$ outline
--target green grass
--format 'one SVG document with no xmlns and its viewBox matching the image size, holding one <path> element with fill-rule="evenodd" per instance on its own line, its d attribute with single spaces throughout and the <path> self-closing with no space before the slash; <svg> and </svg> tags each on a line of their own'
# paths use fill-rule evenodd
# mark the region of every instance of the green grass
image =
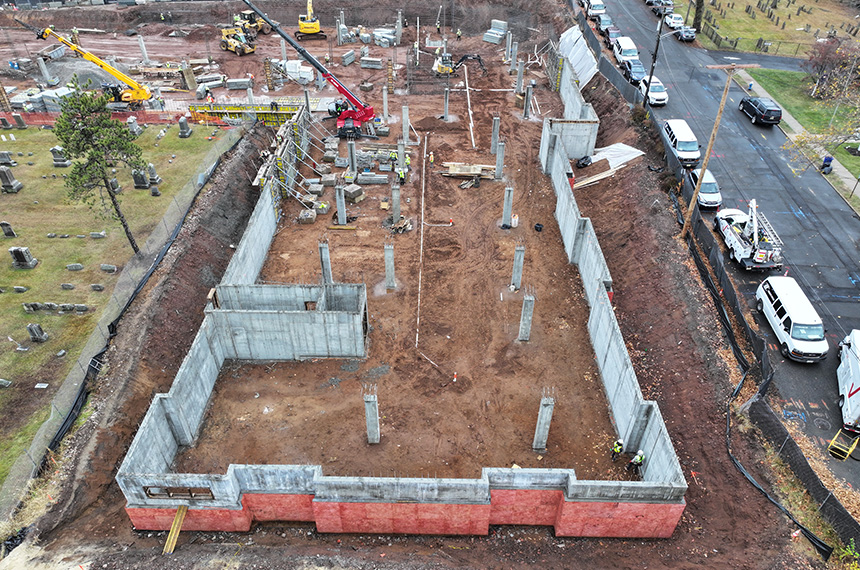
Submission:
<svg viewBox="0 0 860 570">
<path fill-rule="evenodd" d="M 7 437 L 0 439 L 0 481 L 5 480 L 13 464 L 23 452 L 29 448 L 35 434 L 44 421 L 49 417 L 50 409 L 50 405 L 41 407 L 38 411 L 27 418 L 27 423 L 18 430 Z"/>
<path fill-rule="evenodd" d="M 850 145 L 843 145 L 834 152 L 834 158 L 851 172 L 855 178 L 860 177 L 860 157 L 849 154 L 845 149 L 845 147 Z M 854 196 L 857 196 L 860 192 L 860 186 L 858 186 Z M 856 146 L 856 143 L 855 143 L 849 146 Z"/>
<path fill-rule="evenodd" d="M 11 170 L 24 187 L 16 194 L 0 194 L 0 217 L 11 224 L 18 237 L 3 239 L 4 247 L 26 246 L 40 262 L 32 271 L 12 269 L 10 253 L 0 252 L 7 258 L 0 265 L 0 314 L 0 375 L 14 384 L 12 388 L 0 390 L 0 412 L 6 419 L 7 430 L 0 431 L 0 440 L 17 439 L 21 433 L 9 427 L 9 418 L 16 418 L 20 430 L 30 425 L 30 418 L 16 416 L 8 405 L 21 390 L 33 391 L 33 399 L 23 405 L 18 400 L 16 411 L 45 407 L 74 364 L 108 301 L 119 274 L 108 274 L 99 268 L 104 263 L 122 267 L 133 253 L 119 223 L 101 216 L 84 205 L 67 201 L 62 175 L 67 169 L 53 167 L 49 148 L 59 144 L 52 130 L 29 129 L 14 132 L 17 141 L 0 142 L 0 150 L 10 150 L 18 164 Z M 163 181 L 159 186 L 162 196 L 151 197 L 149 190 L 134 190 L 130 169 L 118 168 L 116 175 L 122 187 L 121 206 L 140 247 L 162 217 L 176 194 L 206 166 L 204 158 L 219 136 L 211 142 L 198 132 L 188 139 L 178 139 L 178 127 L 172 126 L 161 141 L 155 141 L 161 126 L 151 126 L 136 140 L 144 154 L 144 160 L 154 164 Z M 91 311 L 80 315 L 44 311 L 25 313 L 22 302 L 48 302 L 86 304 Z M 42 344 L 31 343 L 25 327 L 29 323 L 40 323 L 50 339 Z M 14 462 L 22 449 L 0 449 L 0 463 Z M 85 270 L 73 272 L 66 269 L 69 263 L 82 263 Z M 91 239 L 89 232 L 107 231 L 106 239 Z M 48 382 L 49 390 L 31 390 L 35 382 Z M 20 353 L 7 336 L 30 349 Z M 70 234 L 69 238 L 48 238 L 47 233 Z M 12 286 L 27 286 L 28 292 L 16 294 Z M 89 284 L 102 284 L 106 289 L 101 292 L 93 291 Z M 61 290 L 60 283 L 73 283 L 74 290 Z M 64 348 L 68 354 L 61 358 L 55 355 Z"/>
</svg>

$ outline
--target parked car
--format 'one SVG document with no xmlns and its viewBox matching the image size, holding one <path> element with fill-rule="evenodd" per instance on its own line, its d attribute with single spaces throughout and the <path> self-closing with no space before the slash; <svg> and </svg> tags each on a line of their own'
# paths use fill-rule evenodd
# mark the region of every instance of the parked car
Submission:
<svg viewBox="0 0 860 570">
<path fill-rule="evenodd" d="M 639 83 L 639 90 L 644 96 L 647 88 L 648 94 L 648 104 L 651 106 L 657 106 L 666 105 L 668 101 L 668 93 L 665 87 L 659 79 L 655 76 L 643 77 Z"/>
<path fill-rule="evenodd" d="M 639 52 L 635 44 L 631 38 L 626 36 L 621 36 L 614 41 L 613 48 L 613 54 L 617 62 L 620 64 L 624 61 L 639 58 Z"/>
<path fill-rule="evenodd" d="M 624 77 L 631 83 L 637 86 L 646 75 L 646 71 L 643 65 L 639 59 L 630 59 L 622 62 L 620 66 Z"/>
<path fill-rule="evenodd" d="M 674 10 L 674 5 L 673 0 L 661 0 L 655 3 L 652 7 L 652 12 L 659 16 L 663 16 L 672 13 Z"/>
<path fill-rule="evenodd" d="M 606 9 L 605 5 L 602 0 L 589 0 L 587 8 L 587 15 L 589 19 L 596 19 L 600 15 L 606 13 Z"/>
<path fill-rule="evenodd" d="M 739 110 L 747 114 L 750 118 L 753 124 L 760 123 L 773 125 L 778 124 L 781 120 L 782 113 L 781 109 L 776 102 L 769 98 L 757 97 L 744 97 L 739 104 Z"/>
<path fill-rule="evenodd" d="M 607 29 L 613 25 L 611 17 L 605 14 L 600 14 L 597 18 L 597 28 L 600 33 L 603 33 Z"/>
<path fill-rule="evenodd" d="M 664 17 L 664 21 L 665 25 L 674 30 L 685 25 L 684 18 L 679 14 L 674 13 L 670 13 Z"/>
<path fill-rule="evenodd" d="M 613 25 L 608 28 L 603 32 L 604 38 L 604 42 L 608 48 L 613 49 L 616 38 L 622 37 L 623 34 L 619 28 Z"/>
<path fill-rule="evenodd" d="M 674 34 L 676 38 L 680 41 L 690 42 L 696 40 L 696 33 L 695 28 L 687 26 L 683 26 L 675 29 Z"/>
<path fill-rule="evenodd" d="M 718 183 L 710 170 L 705 170 L 697 201 L 700 207 L 711 208 L 719 208 L 722 204 L 722 199 Z M 690 191 L 694 190 L 699 178 L 701 175 L 701 169 L 693 169 L 687 175 L 687 182 L 690 186 Z"/>
</svg>

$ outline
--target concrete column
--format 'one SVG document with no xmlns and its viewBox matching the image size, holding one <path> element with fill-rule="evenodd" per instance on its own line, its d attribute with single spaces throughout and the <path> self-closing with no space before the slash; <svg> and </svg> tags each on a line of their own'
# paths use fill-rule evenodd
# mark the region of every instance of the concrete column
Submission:
<svg viewBox="0 0 860 570">
<path fill-rule="evenodd" d="M 341 24 L 342 20 L 340 18 L 336 18 L 336 42 L 338 46 L 342 45 Z M 282 45 L 284 42 L 284 40 L 282 40 Z"/>
<path fill-rule="evenodd" d="M 503 210 L 502 227 L 506 229 L 511 227 L 512 217 L 513 187 L 506 187 L 504 195 L 504 203 Z"/>
<path fill-rule="evenodd" d="M 329 284 L 333 283 L 332 271 L 331 264 L 329 246 L 327 242 L 319 242 L 319 252 L 322 271 L 322 278 L 323 284 Z"/>
<path fill-rule="evenodd" d="M 520 290 L 521 285 L 524 261 L 525 246 L 521 244 L 515 247 L 515 251 L 512 276 L 511 285 L 516 290 Z"/>
<path fill-rule="evenodd" d="M 506 35 L 506 43 L 504 60 L 507 61 L 509 60 L 511 55 L 512 39 L 512 32 L 508 31 Z"/>
<path fill-rule="evenodd" d="M 408 142 L 409 138 L 409 115 L 408 106 L 404 105 L 402 108 L 403 137 L 403 140 Z"/>
<path fill-rule="evenodd" d="M 378 444 L 380 441 L 380 430 L 379 423 L 378 402 L 376 394 L 366 394 L 363 395 L 365 406 L 366 420 L 368 443 L 373 444 Z"/>
<path fill-rule="evenodd" d="M 444 90 L 443 107 L 443 120 L 447 122 L 449 117 L 449 103 L 450 89 L 446 86 Z"/>
<path fill-rule="evenodd" d="M 400 45 L 402 36 L 402 29 L 403 25 L 402 10 L 398 10 L 395 31 L 396 36 L 397 44 Z"/>
<path fill-rule="evenodd" d="M 633 421 L 628 430 L 628 432 L 623 438 L 625 442 L 625 449 L 636 450 L 642 447 L 642 438 L 647 427 L 655 411 L 656 411 L 654 402 L 642 402 L 635 411 L 635 416 Z"/>
<path fill-rule="evenodd" d="M 317 71 L 316 80 L 316 86 L 318 91 L 322 91 L 325 85 L 326 81 L 324 77 L 320 71 Z"/>
<path fill-rule="evenodd" d="M 505 148 L 505 141 L 499 141 L 497 145 L 496 161 L 495 178 L 496 180 L 500 180 L 503 175 L 504 158 Z"/>
<path fill-rule="evenodd" d="M 387 290 L 392 290 L 396 288 L 394 261 L 394 255 L 393 244 L 384 244 L 384 251 L 385 273 L 385 284 Z"/>
<path fill-rule="evenodd" d="M 249 87 L 248 89 L 247 87 L 248 104 L 250 105 L 254 105 L 255 103 L 253 91 L 253 88 Z"/>
<path fill-rule="evenodd" d="M 530 83 L 526 89 L 526 92 L 524 97 L 524 101 L 523 119 L 530 119 L 530 102 L 533 92 L 533 85 Z"/>
<path fill-rule="evenodd" d="M 388 91 L 387 87 L 382 89 L 383 101 L 383 120 L 387 123 L 389 119 L 388 106 Z"/>
<path fill-rule="evenodd" d="M 288 58 L 287 59 L 286 41 L 282 38 L 280 42 L 281 50 L 281 60 L 282 62 L 286 62 Z"/>
<path fill-rule="evenodd" d="M 46 83 L 50 83 L 52 79 L 50 75 L 44 60 L 42 57 L 37 58 L 37 63 L 41 73 Z"/>
<path fill-rule="evenodd" d="M 546 448 L 546 444 L 554 407 L 554 398 L 550 396 L 545 396 L 541 398 L 539 414 L 533 444 L 533 450 L 538 451 L 544 451 Z"/>
<path fill-rule="evenodd" d="M 534 295 L 526 294 L 523 299 L 520 327 L 518 336 L 518 340 L 524 342 L 530 340 L 530 332 L 532 321 L 535 299 Z"/>
<path fill-rule="evenodd" d="M 335 194 L 336 200 L 338 221 L 338 225 L 346 225 L 347 219 L 345 203 L 344 186 L 338 184 L 335 188 Z"/>
<path fill-rule="evenodd" d="M 403 169 L 406 167 L 405 163 L 406 151 L 405 144 L 405 140 L 399 140 L 398 143 L 398 168 Z"/>
<path fill-rule="evenodd" d="M 554 135 L 550 135 L 549 142 L 547 150 L 546 163 L 544 174 L 549 174 L 552 172 L 553 162 L 555 157 L 556 151 L 555 153 L 558 137 L 559 136 L 552 134 Z"/>
<path fill-rule="evenodd" d="M 392 202 L 391 204 L 392 218 L 394 222 L 399 221 L 401 213 L 401 190 L 400 186 L 396 184 L 392 186 L 391 193 L 391 198 Z"/>
<path fill-rule="evenodd" d="M 500 125 L 500 117 L 494 117 L 492 126 L 491 149 L 491 154 L 496 154 L 497 150 L 497 146 L 499 141 Z"/>
<path fill-rule="evenodd" d="M 351 140 L 347 142 L 348 156 L 348 165 L 349 171 L 357 173 L 357 165 L 355 147 L 355 141 Z"/>
<path fill-rule="evenodd" d="M 516 93 L 519 94 L 523 92 L 523 88 L 524 68 L 525 63 L 523 60 L 519 60 L 517 63 Z"/>
<path fill-rule="evenodd" d="M 509 73 L 512 73 L 516 67 L 516 63 L 518 55 L 518 42 L 513 42 L 511 50 L 510 63 Z"/>
<path fill-rule="evenodd" d="M 303 91 L 304 93 L 305 105 L 307 110 L 309 114 L 312 112 L 310 105 L 309 90 L 305 87 Z"/>
<path fill-rule="evenodd" d="M 143 62 L 146 63 L 150 63 L 146 49 L 143 36 L 138 34 L 138 41 L 140 50 L 141 50 Z"/>
</svg>

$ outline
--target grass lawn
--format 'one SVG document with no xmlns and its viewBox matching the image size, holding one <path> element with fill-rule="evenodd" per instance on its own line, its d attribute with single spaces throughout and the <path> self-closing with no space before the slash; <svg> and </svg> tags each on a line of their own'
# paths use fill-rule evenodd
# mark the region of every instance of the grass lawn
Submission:
<svg viewBox="0 0 860 570">
<path fill-rule="evenodd" d="M 44 420 L 53 395 L 74 364 L 110 297 L 118 275 L 101 271 L 100 264 L 117 265 L 120 270 L 133 253 L 119 223 L 101 216 L 84 205 L 68 202 L 62 176 L 66 169 L 54 167 L 49 149 L 58 143 L 53 131 L 34 128 L 4 132 L 7 140 L 0 143 L 0 150 L 10 151 L 18 164 L 10 169 L 23 186 L 17 194 L 0 194 L 0 219 L 10 223 L 18 237 L 4 239 L 5 249 L 15 246 L 28 247 L 39 263 L 33 270 L 12 269 L 10 253 L 3 252 L 7 259 L 0 266 L 0 315 L 0 367 L 2 378 L 13 382 L 9 388 L 0 388 L 0 440 L 7 443 L 0 447 L 0 483 L 5 475 L 3 464 L 11 464 L 29 445 L 34 429 Z M 178 127 L 173 126 L 160 141 L 155 140 L 161 127 L 151 126 L 136 140 L 144 153 L 144 160 L 154 164 L 163 181 L 159 186 L 162 196 L 153 198 L 148 190 L 134 190 L 130 169 L 118 168 L 116 175 L 122 187 L 121 205 L 139 245 L 143 244 L 181 188 L 212 161 L 205 156 L 221 135 L 210 141 L 199 131 L 187 139 L 178 139 Z M 55 311 L 24 312 L 23 302 L 42 302 L 85 304 L 90 308 L 88 312 L 59 314 Z M 50 339 L 42 344 L 30 342 L 26 327 L 28 323 L 39 323 Z M 83 271 L 67 271 L 66 264 L 82 263 Z M 94 239 L 88 234 L 105 230 L 107 235 L 105 239 Z M 35 383 L 49 383 L 49 389 L 34 389 Z M 104 284 L 104 291 L 93 291 L 91 284 Z M 13 293 L 13 286 L 27 287 L 24 293 Z M 63 283 L 74 284 L 74 290 L 61 289 Z M 25 352 L 17 350 L 17 342 L 29 349 Z M 71 236 L 49 238 L 48 233 Z M 60 350 L 68 351 L 64 357 L 56 356 Z M 8 140 L 8 133 L 13 133 L 16 141 Z"/>
</svg>

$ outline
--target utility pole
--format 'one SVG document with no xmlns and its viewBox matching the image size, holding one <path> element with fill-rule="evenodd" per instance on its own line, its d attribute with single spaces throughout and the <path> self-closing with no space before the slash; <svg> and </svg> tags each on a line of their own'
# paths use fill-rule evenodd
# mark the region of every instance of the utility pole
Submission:
<svg viewBox="0 0 860 570">
<path fill-rule="evenodd" d="M 648 107 L 649 105 L 648 98 L 655 68 L 660 42 L 664 17 L 660 16 L 658 19 L 656 44 L 652 58 L 651 64 L 647 80 L 646 90 L 644 96 L 643 107 Z"/>
<path fill-rule="evenodd" d="M 713 146 L 720 123 L 732 78 L 735 70 L 745 68 L 756 68 L 761 67 L 757 64 L 732 64 L 728 65 L 709 65 L 705 68 L 714 69 L 727 69 L 727 78 L 715 121 L 701 166 L 700 175 L 698 179 L 684 218 L 684 224 L 681 233 L 681 239 L 684 239 L 688 233 L 693 210 L 696 204 L 697 200 L 707 167 Z"/>
</svg>

